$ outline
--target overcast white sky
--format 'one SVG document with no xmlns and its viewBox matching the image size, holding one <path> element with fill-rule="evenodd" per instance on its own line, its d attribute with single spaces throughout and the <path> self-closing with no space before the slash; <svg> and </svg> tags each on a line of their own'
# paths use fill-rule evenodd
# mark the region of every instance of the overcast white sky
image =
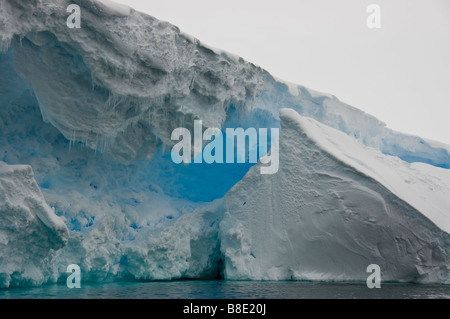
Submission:
<svg viewBox="0 0 450 319">
<path fill-rule="evenodd" d="M 114 0 L 178 26 L 183 31 L 196 37 L 205 43 L 236 54 L 266 69 L 277 77 L 337 96 L 341 100 L 375 116 L 396 130 L 444 142 L 450 145 L 450 0 L 239 0 Z M 365 9 L 371 2 L 381 6 L 381 29 L 368 29 L 366 23 L 368 14 Z"/>
</svg>

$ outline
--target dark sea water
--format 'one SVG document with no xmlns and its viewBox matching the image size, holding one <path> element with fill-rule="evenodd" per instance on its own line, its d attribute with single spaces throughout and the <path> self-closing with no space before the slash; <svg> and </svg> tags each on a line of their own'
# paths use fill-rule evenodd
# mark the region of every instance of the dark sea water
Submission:
<svg viewBox="0 0 450 319">
<path fill-rule="evenodd" d="M 254 282 L 218 281 L 178 281 L 156 282 L 83 284 L 80 289 L 70 289 L 63 285 L 50 285 L 34 288 L 22 288 L 0 289 L 0 299 L 20 299 L 24 298 L 29 299 L 41 298 L 52 299 L 95 299 L 99 298 L 118 299 L 124 298 L 131 299 L 233 299 L 237 298 L 246 299 L 305 299 L 317 298 L 334 299 L 338 298 L 353 299 L 389 299 L 393 298 L 400 299 L 417 299 L 440 298 L 450 299 L 450 285 L 431 285 L 397 284 L 388 283 L 382 284 L 381 289 L 370 289 L 363 283 L 320 283 L 283 281 L 279 282 Z"/>
</svg>

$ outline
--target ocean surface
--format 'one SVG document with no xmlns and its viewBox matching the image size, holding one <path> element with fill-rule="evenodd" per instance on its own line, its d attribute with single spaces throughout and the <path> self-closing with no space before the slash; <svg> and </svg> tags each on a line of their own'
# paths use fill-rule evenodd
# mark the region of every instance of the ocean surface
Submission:
<svg viewBox="0 0 450 319">
<path fill-rule="evenodd" d="M 52 299 L 119 299 L 123 298 L 132 299 L 233 299 L 237 298 L 246 299 L 366 299 L 419 299 L 438 298 L 450 299 L 450 285 L 427 285 L 383 283 L 379 289 L 370 289 L 363 283 L 337 283 L 303 282 L 284 281 L 280 282 L 264 282 L 222 281 L 218 280 L 208 281 L 186 280 L 184 281 L 144 282 L 126 283 L 103 283 L 99 284 L 85 283 L 78 289 L 70 289 L 65 285 L 47 285 L 35 288 L 22 288 L 0 289 L 0 299 L 35 299 L 39 298 Z"/>
</svg>

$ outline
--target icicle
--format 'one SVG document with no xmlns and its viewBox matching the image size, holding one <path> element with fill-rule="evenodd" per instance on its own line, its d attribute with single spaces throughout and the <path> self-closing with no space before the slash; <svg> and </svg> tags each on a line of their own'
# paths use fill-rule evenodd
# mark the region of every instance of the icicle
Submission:
<svg viewBox="0 0 450 319">
<path fill-rule="evenodd" d="M 98 134 L 96 134 L 96 140 L 94 152 L 96 156 L 97 154 L 97 150 L 99 141 L 98 138 Z"/>
<path fill-rule="evenodd" d="M 75 130 L 72 130 L 69 140 L 69 152 L 71 151 L 72 145 L 75 139 Z"/>
<path fill-rule="evenodd" d="M 94 73 L 95 72 L 91 71 L 91 76 L 92 90 L 93 92 L 95 89 L 95 84 Z"/>
</svg>

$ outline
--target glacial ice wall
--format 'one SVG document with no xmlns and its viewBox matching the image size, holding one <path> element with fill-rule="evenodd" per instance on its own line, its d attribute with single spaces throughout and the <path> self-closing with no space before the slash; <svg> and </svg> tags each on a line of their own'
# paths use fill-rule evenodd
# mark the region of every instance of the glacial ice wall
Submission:
<svg viewBox="0 0 450 319">
<path fill-rule="evenodd" d="M 82 9 L 81 29 L 69 29 L 66 25 L 68 0 L 51 1 L 37 0 L 5 0 L 0 2 L 0 160 L 10 165 L 31 164 L 35 179 L 46 201 L 69 230 L 68 243 L 54 246 L 41 272 L 36 272 L 26 280 L 12 276 L 6 285 L 33 284 L 62 280 L 68 263 L 79 263 L 85 280 L 208 278 L 216 276 L 225 268 L 228 278 L 312 278 L 290 270 L 294 259 L 287 260 L 282 275 L 269 275 L 264 268 L 240 268 L 233 263 L 243 262 L 238 257 L 246 248 L 236 246 L 229 232 L 236 228 L 230 218 L 240 219 L 241 210 L 230 204 L 237 194 L 233 186 L 240 181 L 241 196 L 260 196 L 266 189 L 257 190 L 262 179 L 252 177 L 251 163 L 231 165 L 214 164 L 176 165 L 170 160 L 171 133 L 174 128 L 182 126 L 192 130 L 194 119 L 201 119 L 205 127 L 233 128 L 238 127 L 280 127 L 279 110 L 286 107 L 346 134 L 360 143 L 409 162 L 422 162 L 442 167 L 450 167 L 449 149 L 421 139 L 392 131 L 377 119 L 340 101 L 335 96 L 319 93 L 302 86 L 284 83 L 261 68 L 233 55 L 209 47 L 170 24 L 126 7 L 111 7 L 94 0 L 74 0 Z M 448 271 L 441 265 L 446 255 L 437 248 L 429 255 L 413 255 L 424 261 L 411 263 L 420 267 L 421 277 L 414 272 L 408 277 L 401 270 L 392 272 L 392 278 L 418 278 L 440 281 L 436 273 Z M 414 250 L 420 245 L 442 247 L 448 245 L 427 217 L 424 222 L 418 217 L 419 229 L 426 235 L 412 244 Z M 400 197 L 372 182 L 363 182 L 362 176 L 357 183 L 368 183 L 390 199 Z M 405 211 L 424 215 L 422 207 L 413 208 L 405 204 Z M 336 274 L 323 269 L 323 278 L 340 279 Z M 393 252 L 377 259 L 388 263 L 397 254 Z M 345 229 L 351 237 L 362 228 L 354 226 Z M 348 268 L 342 268 L 350 278 L 361 278 Z M 0 276 L 7 274 L 11 266 L 0 265 Z M 286 186 L 286 192 L 299 187 L 294 180 Z M 263 219 L 276 210 L 261 211 Z M 234 247 L 237 256 L 230 256 L 228 247 Z M 39 236 L 46 237 L 48 231 L 42 228 Z M 253 187 L 246 183 L 253 178 L 257 179 Z M 295 216 L 296 207 L 285 212 Z M 356 203 L 355 211 L 362 211 L 361 205 Z M 353 206 L 351 197 L 344 206 Z M 405 263 L 407 257 L 397 252 Z M 381 202 L 374 199 L 373 208 Z M 313 267 L 313 254 L 308 265 Z M 355 270 L 363 262 L 359 258 Z M 270 266 L 270 259 L 261 263 Z M 402 235 L 409 240 L 410 232 Z"/>
</svg>

